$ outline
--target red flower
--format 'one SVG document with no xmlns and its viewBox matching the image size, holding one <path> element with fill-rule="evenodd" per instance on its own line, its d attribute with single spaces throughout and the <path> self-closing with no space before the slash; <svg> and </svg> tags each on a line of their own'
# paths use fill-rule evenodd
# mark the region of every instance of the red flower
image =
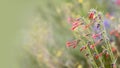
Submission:
<svg viewBox="0 0 120 68">
<path fill-rule="evenodd" d="M 94 19 L 94 13 L 92 12 L 90 13 L 89 14 L 89 19 Z"/>
<path fill-rule="evenodd" d="M 76 48 L 76 45 L 74 45 L 73 48 Z"/>
<path fill-rule="evenodd" d="M 102 51 L 100 54 L 96 55 L 95 53 L 94 57 L 95 55 L 95 59 L 97 59 L 103 55 Z"/>
<path fill-rule="evenodd" d="M 95 44 L 91 45 L 90 46 L 91 49 L 95 49 L 93 48 L 98 45 L 103 39 L 99 39 L 101 40 L 98 40 Z"/>
<path fill-rule="evenodd" d="M 66 46 L 68 47 L 73 46 L 71 44 L 73 43 L 70 42 L 66 42 Z"/>
<path fill-rule="evenodd" d="M 73 30 L 77 28 L 80 24 L 79 22 L 76 22 L 72 23 L 72 28 L 71 29 Z"/>
<path fill-rule="evenodd" d="M 95 59 L 98 59 L 99 57 L 99 55 L 95 55 Z"/>
<path fill-rule="evenodd" d="M 101 35 L 102 34 L 94 34 L 93 33 L 92 38 L 95 39 Z"/>
<path fill-rule="evenodd" d="M 80 51 L 82 51 L 86 49 L 88 47 L 84 46 L 80 48 Z"/>
<path fill-rule="evenodd" d="M 115 30 L 113 30 L 109 32 L 111 33 L 109 34 L 113 35 L 115 32 Z"/>
<path fill-rule="evenodd" d="M 113 53 L 114 52 L 116 51 L 116 48 L 114 47 L 111 48 Z"/>
<path fill-rule="evenodd" d="M 90 45 L 90 48 L 93 49 L 94 49 L 95 45 Z"/>
<path fill-rule="evenodd" d="M 118 32 L 116 32 L 115 35 L 117 37 L 119 37 L 120 36 Z"/>
<path fill-rule="evenodd" d="M 77 48 L 76 47 L 79 41 L 75 40 L 74 41 L 70 41 L 66 42 L 66 46 L 68 47 L 72 46 L 73 48 Z"/>
<path fill-rule="evenodd" d="M 108 52 L 105 52 L 107 53 L 105 54 L 107 59 L 109 56 Z"/>
</svg>

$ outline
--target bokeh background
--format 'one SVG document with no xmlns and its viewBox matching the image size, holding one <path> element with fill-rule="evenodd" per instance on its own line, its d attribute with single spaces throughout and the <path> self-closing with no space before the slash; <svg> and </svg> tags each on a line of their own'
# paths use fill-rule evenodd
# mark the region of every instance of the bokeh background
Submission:
<svg viewBox="0 0 120 68">
<path fill-rule="evenodd" d="M 104 14 L 109 13 L 115 17 L 115 21 L 113 21 L 109 20 L 113 23 L 115 23 L 113 27 L 111 28 L 116 28 L 116 25 L 120 24 L 120 0 L 0 0 L 0 68 L 83 68 L 87 68 L 87 62 L 81 54 L 80 54 L 78 49 L 75 50 L 71 49 L 67 49 L 65 45 L 66 41 L 69 40 L 74 39 L 73 35 L 70 30 L 70 27 L 67 22 L 67 18 L 71 16 L 73 17 L 86 16 L 89 9 L 94 8 L 98 10 L 103 12 Z"/>
</svg>

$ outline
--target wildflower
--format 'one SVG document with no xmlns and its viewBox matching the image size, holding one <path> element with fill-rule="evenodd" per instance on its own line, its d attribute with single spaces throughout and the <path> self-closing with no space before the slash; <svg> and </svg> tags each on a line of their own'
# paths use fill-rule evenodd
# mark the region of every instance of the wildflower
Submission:
<svg viewBox="0 0 120 68">
<path fill-rule="evenodd" d="M 109 56 L 109 53 L 107 51 L 105 54 L 106 58 L 110 57 Z"/>
<path fill-rule="evenodd" d="M 116 37 L 120 37 L 119 33 L 117 31 L 115 34 Z"/>
<path fill-rule="evenodd" d="M 68 41 L 70 42 L 66 42 L 66 46 L 68 47 L 76 45 L 76 41 Z"/>
<path fill-rule="evenodd" d="M 107 50 L 103 50 L 103 52 L 102 52 L 105 56 L 107 59 L 109 56 L 109 54 Z"/>
<path fill-rule="evenodd" d="M 92 45 L 90 45 L 91 50 L 92 49 L 96 48 L 94 47 L 96 46 L 104 39 L 101 39 L 99 40 L 95 43 Z"/>
<path fill-rule="evenodd" d="M 80 52 L 86 49 L 87 47 L 86 46 L 82 46 L 80 49 Z"/>
<path fill-rule="evenodd" d="M 72 28 L 70 29 L 74 30 L 81 24 L 79 22 L 75 22 L 73 23 L 72 24 Z"/>
<path fill-rule="evenodd" d="M 93 20 L 95 15 L 94 16 L 94 12 L 90 12 L 88 18 L 89 16 L 89 19 Z"/>
<path fill-rule="evenodd" d="M 79 64 L 77 68 L 83 68 L 81 64 Z"/>
<path fill-rule="evenodd" d="M 114 47 L 110 48 L 112 49 L 112 52 L 116 52 L 117 49 Z"/>
<path fill-rule="evenodd" d="M 92 38 L 95 39 L 101 35 L 102 34 L 94 34 L 93 33 Z"/>
<path fill-rule="evenodd" d="M 86 21 L 82 18 L 73 19 L 75 20 L 70 24 L 72 24 L 72 28 L 70 29 L 75 30 L 77 27 L 79 30 L 76 31 L 79 31 L 75 34 L 78 35 L 78 33 L 82 33 L 78 36 L 75 37 L 80 38 L 81 38 L 83 42 L 80 44 L 86 44 L 85 46 L 80 47 L 80 53 L 81 51 L 87 58 L 89 55 L 90 59 L 92 59 L 92 63 L 93 62 L 96 64 L 92 66 L 94 67 L 94 68 L 102 67 L 106 67 L 107 66 L 103 66 L 101 67 L 101 66 L 96 63 L 98 61 L 99 61 L 100 61 L 101 65 L 105 65 L 103 64 L 107 62 L 105 61 L 101 61 L 105 58 L 99 58 L 102 57 L 103 54 L 106 58 L 110 56 L 110 58 L 112 54 L 111 53 L 112 53 L 109 48 L 111 48 L 111 46 L 107 46 L 107 45 L 111 45 L 112 44 L 107 41 L 110 41 L 106 35 L 102 35 L 105 34 L 106 31 L 105 31 L 104 27 L 108 27 L 110 26 L 108 22 L 109 21 L 104 20 L 103 22 L 102 16 L 103 16 L 101 12 L 97 12 L 96 10 L 92 9 L 91 9 L 88 16 L 89 20 L 90 21 Z M 80 40 L 77 41 L 77 40 L 74 42 L 67 43 L 67 44 L 68 47 L 73 46 L 71 47 L 76 48 L 76 45 L 79 43 L 76 43 Z M 116 30 L 112 32 L 109 32 L 113 35 L 118 36 L 116 37 L 120 36 L 119 33 L 118 34 Z M 101 45 L 101 44 L 106 46 L 102 46 L 102 47 L 100 46 L 100 48 L 96 48 L 97 45 Z M 114 60 L 114 56 L 113 56 L 111 60 L 112 61 Z M 114 47 L 113 49 L 112 47 L 112 51 L 115 51 Z M 111 18 L 111 15 L 109 15 L 107 16 Z M 99 51 L 103 50 L 102 52 L 98 53 Z M 105 42 L 102 41 L 105 39 Z M 96 59 L 97 61 L 94 61 L 93 60 L 95 60 Z M 78 27 L 80 26 L 80 29 Z M 82 52 L 83 50 L 85 52 Z M 93 57 L 91 55 L 92 53 Z M 104 25 L 101 24 L 103 23 Z M 95 32 L 91 32 L 92 31 L 93 31 Z M 96 53 L 98 54 L 93 54 Z M 95 31 L 94 30 L 95 27 Z M 87 29 L 89 30 L 86 30 Z M 87 44 L 86 43 L 87 41 Z M 105 49 L 107 50 L 104 50 Z M 110 55 L 109 53 L 110 52 Z"/>
<path fill-rule="evenodd" d="M 107 19 L 105 21 L 104 19 L 104 23 L 103 21 L 105 27 L 108 28 L 110 27 L 110 24 Z"/>
<path fill-rule="evenodd" d="M 115 30 L 111 30 L 110 33 L 112 36 L 115 32 Z"/>
<path fill-rule="evenodd" d="M 117 30 L 114 30 L 110 31 L 110 34 L 116 36 L 116 37 L 120 37 L 120 36 Z"/>
<path fill-rule="evenodd" d="M 97 59 L 99 58 L 99 55 L 95 54 L 94 53 L 94 58 Z"/>
<path fill-rule="evenodd" d="M 78 0 L 79 3 L 83 3 L 83 0 Z"/>
<path fill-rule="evenodd" d="M 94 54 L 94 58 L 97 59 L 102 56 L 103 53 L 102 52 L 99 54 Z"/>
<path fill-rule="evenodd" d="M 95 45 L 90 45 L 90 48 L 93 49 L 94 49 Z"/>
<path fill-rule="evenodd" d="M 114 64 L 112 64 L 112 68 L 116 68 L 116 65 Z"/>
<path fill-rule="evenodd" d="M 62 51 L 60 49 L 58 52 L 57 50 L 56 56 L 59 57 L 62 55 Z"/>
<path fill-rule="evenodd" d="M 37 55 L 37 58 L 40 60 L 42 60 L 44 56 L 43 57 L 43 53 L 42 55 L 41 53 Z"/>
<path fill-rule="evenodd" d="M 74 45 L 73 48 L 76 48 L 76 45 Z"/>
<path fill-rule="evenodd" d="M 109 19 L 113 20 L 115 18 L 111 15 L 109 14 L 111 13 L 106 13 L 106 17 Z"/>
<path fill-rule="evenodd" d="M 116 4 L 119 5 L 120 5 L 120 0 L 116 0 Z"/>
<path fill-rule="evenodd" d="M 66 46 L 68 47 L 73 46 L 73 48 L 76 48 L 77 44 L 81 41 L 79 40 L 73 40 L 75 41 L 70 41 L 66 42 Z"/>
<path fill-rule="evenodd" d="M 68 23 L 71 23 L 75 20 L 71 17 L 70 17 L 67 19 Z"/>
</svg>

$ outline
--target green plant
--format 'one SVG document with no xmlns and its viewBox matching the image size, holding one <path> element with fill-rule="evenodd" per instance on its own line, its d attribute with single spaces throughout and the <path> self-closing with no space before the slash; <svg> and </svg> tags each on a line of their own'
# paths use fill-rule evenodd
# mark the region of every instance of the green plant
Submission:
<svg viewBox="0 0 120 68">
<path fill-rule="evenodd" d="M 82 53 L 86 58 L 90 64 L 91 67 L 94 68 L 116 68 L 116 66 L 117 56 L 114 55 L 112 49 L 111 43 L 109 38 L 108 37 L 106 33 L 106 31 L 105 27 L 103 23 L 103 16 L 102 12 L 96 11 L 95 9 L 91 9 L 88 13 L 88 16 L 84 18 L 85 17 L 75 18 L 71 18 L 73 17 L 68 18 L 68 22 L 72 25 L 71 31 L 72 30 L 75 36 L 75 40 L 70 41 L 69 40 L 66 44 L 67 47 L 71 47 L 75 48 L 78 47 L 80 48 L 80 52 L 82 52 Z"/>
</svg>

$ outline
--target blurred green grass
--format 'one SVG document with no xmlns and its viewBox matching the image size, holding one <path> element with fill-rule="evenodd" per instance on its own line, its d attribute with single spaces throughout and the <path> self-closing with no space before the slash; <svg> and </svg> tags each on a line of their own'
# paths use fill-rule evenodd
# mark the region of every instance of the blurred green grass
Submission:
<svg viewBox="0 0 120 68">
<path fill-rule="evenodd" d="M 19 63 L 18 62 L 18 57 L 19 59 L 21 55 L 22 56 L 24 53 L 21 49 L 22 44 L 23 46 L 23 40 L 22 42 L 23 38 L 22 33 L 22 28 L 23 30 L 26 26 L 29 18 L 33 16 L 32 15 L 34 11 L 33 11 L 40 1 L 38 0 L 33 0 L 35 1 L 29 0 L 0 0 L 0 68 L 21 68 Z"/>
</svg>

